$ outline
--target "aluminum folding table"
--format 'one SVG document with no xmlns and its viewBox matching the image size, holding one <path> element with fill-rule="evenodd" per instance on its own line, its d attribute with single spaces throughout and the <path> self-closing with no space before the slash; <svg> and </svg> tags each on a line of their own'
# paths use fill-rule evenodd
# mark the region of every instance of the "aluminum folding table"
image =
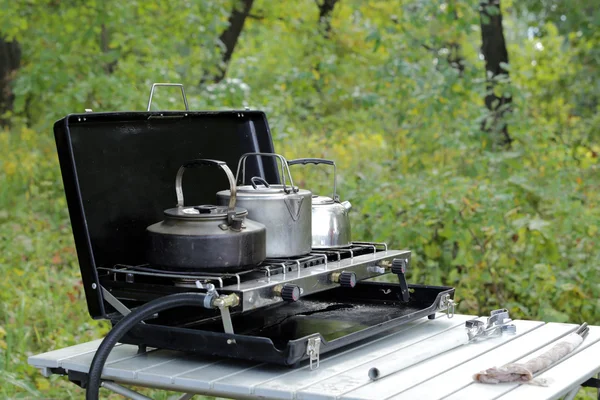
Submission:
<svg viewBox="0 0 600 400">
<path fill-rule="evenodd" d="M 104 368 L 102 377 L 105 387 L 135 399 L 147 398 L 120 385 L 156 388 L 186 393 L 182 398 L 190 399 L 193 393 L 239 399 L 426 399 L 536 399 L 573 398 L 583 383 L 594 381 L 593 377 L 600 372 L 600 326 L 591 326 L 588 336 L 576 350 L 558 363 L 537 376 L 548 381 L 548 386 L 509 383 L 493 385 L 473 382 L 472 375 L 482 370 L 512 362 L 523 362 L 542 353 L 562 338 L 575 330 L 578 325 L 524 320 L 515 321 L 516 335 L 507 334 L 476 343 L 470 343 L 414 363 L 389 375 L 373 381 L 367 376 L 370 369 L 379 365 L 394 365 L 395 360 L 402 360 L 402 365 L 420 355 L 423 349 L 441 348 L 449 336 L 465 328 L 465 321 L 477 317 L 460 315 L 449 318 L 444 314 L 438 314 L 435 320 L 421 319 L 374 339 L 321 356 L 319 368 L 311 370 L 307 363 L 296 369 L 252 362 L 192 355 L 166 350 L 149 349 L 141 352 L 136 346 L 119 344 L 114 348 Z M 68 375 L 70 380 L 77 382 L 85 381 L 94 354 L 101 341 L 98 340 L 30 357 L 28 361 L 45 375 L 58 374 Z"/>
</svg>

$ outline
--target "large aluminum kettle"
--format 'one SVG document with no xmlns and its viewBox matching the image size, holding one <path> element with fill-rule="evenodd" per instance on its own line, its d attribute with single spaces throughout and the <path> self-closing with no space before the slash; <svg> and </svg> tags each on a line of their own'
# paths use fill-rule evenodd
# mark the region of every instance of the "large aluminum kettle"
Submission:
<svg viewBox="0 0 600 400">
<path fill-rule="evenodd" d="M 267 230 L 266 250 L 268 258 L 285 258 L 304 255 L 311 251 L 311 222 L 312 218 L 311 209 L 311 192 L 294 186 L 287 162 L 283 156 L 273 153 L 246 153 L 240 158 L 236 175 L 236 182 L 239 182 L 241 172 L 241 182 L 246 182 L 245 170 L 246 160 L 249 156 L 264 157 L 273 157 L 280 161 L 282 170 L 282 184 L 270 184 L 260 177 L 254 177 L 250 179 L 251 185 L 237 186 L 237 204 L 248 210 L 248 217 L 265 225 Z M 232 191 L 227 190 L 216 193 L 219 204 L 224 204 L 230 200 Z"/>
<path fill-rule="evenodd" d="M 334 160 L 329 160 L 317 158 L 302 158 L 288 161 L 288 166 L 299 164 L 325 164 L 333 166 L 334 171 L 333 178 L 333 193 L 332 197 L 312 195 L 312 247 L 316 249 L 325 249 L 351 246 L 351 225 L 349 217 L 349 210 L 352 208 L 350 202 L 346 201 L 340 202 L 337 192 L 337 185 L 336 166 Z"/>
</svg>

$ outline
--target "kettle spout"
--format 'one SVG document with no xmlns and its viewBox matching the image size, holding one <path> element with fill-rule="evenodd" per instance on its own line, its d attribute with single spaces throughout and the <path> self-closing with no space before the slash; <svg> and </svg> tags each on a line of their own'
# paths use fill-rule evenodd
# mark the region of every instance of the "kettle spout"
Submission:
<svg viewBox="0 0 600 400">
<path fill-rule="evenodd" d="M 350 210 L 352 207 L 351 203 L 348 201 L 345 201 L 341 202 L 341 204 L 346 210 Z"/>
</svg>

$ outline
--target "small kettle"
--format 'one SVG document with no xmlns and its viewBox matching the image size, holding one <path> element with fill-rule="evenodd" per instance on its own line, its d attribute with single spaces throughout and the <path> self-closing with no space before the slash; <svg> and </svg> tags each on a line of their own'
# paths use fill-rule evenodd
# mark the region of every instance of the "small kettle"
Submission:
<svg viewBox="0 0 600 400">
<path fill-rule="evenodd" d="M 336 166 L 334 161 L 330 160 L 315 158 L 303 158 L 288 161 L 288 166 L 299 164 L 324 164 L 333 166 L 334 171 L 333 194 L 331 198 L 326 196 L 312 195 L 312 248 L 317 249 L 327 249 L 345 247 L 351 246 L 351 226 L 349 216 L 349 212 L 351 205 L 349 201 L 340 202 L 339 198 L 336 192 Z"/>
</svg>

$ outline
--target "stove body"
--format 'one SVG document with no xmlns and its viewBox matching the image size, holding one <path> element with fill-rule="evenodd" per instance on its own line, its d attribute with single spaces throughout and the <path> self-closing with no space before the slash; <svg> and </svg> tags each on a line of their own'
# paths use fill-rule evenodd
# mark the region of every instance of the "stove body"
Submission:
<svg viewBox="0 0 600 400">
<path fill-rule="evenodd" d="M 408 322 L 452 307 L 453 288 L 408 285 L 404 274 L 410 263 L 410 250 L 390 250 L 383 243 L 355 242 L 350 247 L 333 250 L 315 250 L 304 256 L 267 260 L 254 268 L 235 273 L 187 272 L 161 270 L 150 267 L 144 258 L 146 227 L 162 219 L 163 210 L 176 204 L 174 177 L 183 161 L 196 158 L 219 159 L 234 169 L 241 155 L 250 152 L 275 152 L 264 112 L 243 110 L 215 112 L 145 112 L 72 114 L 57 122 L 54 129 L 59 159 L 88 308 L 92 317 L 108 319 L 115 324 L 132 309 L 150 301 L 173 293 L 194 292 L 209 293 L 215 301 L 211 307 L 186 307 L 165 312 L 137 326 L 122 340 L 126 343 L 168 348 L 206 354 L 294 365 L 304 360 L 317 361 L 319 354 L 370 337 Z M 216 192 L 229 186 L 223 175 L 200 169 L 186 174 L 186 198 L 193 204 L 216 204 Z M 257 158 L 248 162 L 248 177 L 258 176 L 277 184 L 280 176 L 275 160 Z M 364 281 L 391 272 L 399 278 L 397 284 Z"/>
</svg>

